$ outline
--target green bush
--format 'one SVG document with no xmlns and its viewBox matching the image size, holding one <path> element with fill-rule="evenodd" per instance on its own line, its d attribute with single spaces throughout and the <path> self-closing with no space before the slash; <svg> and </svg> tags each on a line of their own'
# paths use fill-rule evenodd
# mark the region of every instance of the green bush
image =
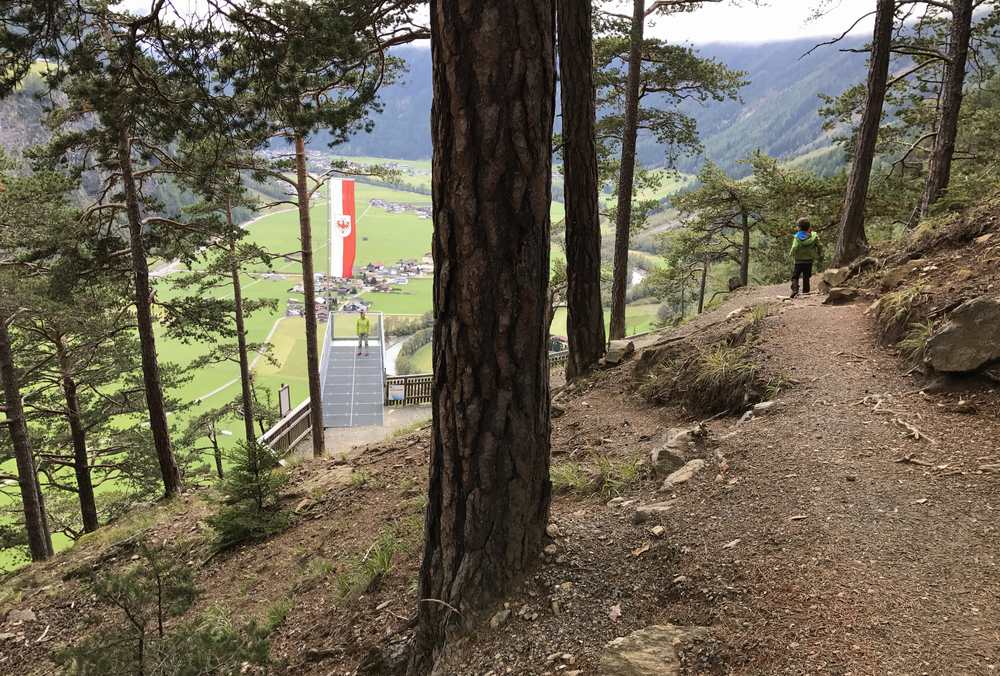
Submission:
<svg viewBox="0 0 1000 676">
<path fill-rule="evenodd" d="M 262 540 L 286 528 L 290 521 L 290 515 L 279 506 L 281 488 L 287 483 L 288 478 L 270 449 L 263 445 L 241 443 L 231 455 L 232 465 L 223 484 L 224 505 L 217 514 L 209 518 L 208 522 L 216 531 L 216 548 L 222 551 L 246 542 Z"/>
</svg>

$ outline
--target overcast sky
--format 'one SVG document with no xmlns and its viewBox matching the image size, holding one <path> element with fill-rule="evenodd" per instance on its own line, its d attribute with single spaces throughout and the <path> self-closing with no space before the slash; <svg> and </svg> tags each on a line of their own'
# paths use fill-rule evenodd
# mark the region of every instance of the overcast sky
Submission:
<svg viewBox="0 0 1000 676">
<path fill-rule="evenodd" d="M 732 42 L 755 43 L 804 37 L 838 35 L 849 28 L 855 20 L 873 9 L 875 4 L 873 0 L 769 0 L 761 3 L 765 7 L 756 7 L 748 0 L 744 0 L 738 8 L 731 3 L 707 4 L 693 12 L 656 18 L 651 32 L 656 36 L 674 42 L 706 43 L 711 42 Z M 871 33 L 873 23 L 869 21 L 859 25 L 858 34 Z M 820 4 L 826 8 L 824 15 L 817 19 L 809 19 Z"/>
<path fill-rule="evenodd" d="M 706 4 L 696 11 L 655 18 L 651 34 L 674 42 L 706 43 L 711 42 L 735 42 L 754 43 L 803 37 L 837 35 L 847 29 L 854 20 L 873 9 L 875 0 L 761 0 L 762 7 L 754 7 L 752 0 L 726 1 L 718 4 Z M 180 12 L 202 9 L 205 5 L 204 0 L 171 0 Z M 119 4 L 138 11 L 150 8 L 151 0 L 124 0 Z M 619 12 L 630 13 L 631 2 L 624 0 L 617 2 Z M 824 15 L 814 20 L 809 19 L 819 5 L 826 8 Z M 859 25 L 859 34 L 871 33 L 871 21 Z"/>
</svg>

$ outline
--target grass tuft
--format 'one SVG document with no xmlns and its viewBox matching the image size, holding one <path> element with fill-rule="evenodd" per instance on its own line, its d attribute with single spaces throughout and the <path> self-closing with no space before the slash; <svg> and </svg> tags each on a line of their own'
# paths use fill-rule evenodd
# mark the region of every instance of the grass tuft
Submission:
<svg viewBox="0 0 1000 676">
<path fill-rule="evenodd" d="M 389 531 L 382 533 L 369 549 L 366 554 L 334 578 L 334 584 L 338 597 L 342 599 L 351 599 L 377 588 L 383 577 L 392 570 L 394 556 L 406 549 L 406 542 L 398 536 L 396 532 Z"/>
<path fill-rule="evenodd" d="M 912 365 L 918 365 L 924 362 L 928 343 L 935 331 L 935 323 L 932 319 L 923 321 L 912 323 L 903 338 L 898 344 L 899 351 L 905 359 Z"/>
<path fill-rule="evenodd" d="M 581 463 L 573 462 L 565 462 L 552 465 L 550 471 L 550 480 L 556 493 L 563 494 L 573 494 L 582 495 L 594 492 L 594 483 L 592 477 Z"/>
<path fill-rule="evenodd" d="M 648 468 L 640 458 L 615 459 L 608 456 L 599 456 L 592 467 L 578 462 L 564 462 L 553 465 L 550 470 L 550 477 L 555 493 L 584 496 L 600 493 L 604 498 L 619 496 L 636 486 L 648 477 Z"/>
<path fill-rule="evenodd" d="M 915 308 L 925 294 L 926 289 L 924 285 L 918 284 L 884 294 L 878 302 L 875 312 L 876 329 L 879 342 L 884 345 L 889 345 L 897 343 L 904 337 L 908 326 L 914 323 Z"/>
</svg>

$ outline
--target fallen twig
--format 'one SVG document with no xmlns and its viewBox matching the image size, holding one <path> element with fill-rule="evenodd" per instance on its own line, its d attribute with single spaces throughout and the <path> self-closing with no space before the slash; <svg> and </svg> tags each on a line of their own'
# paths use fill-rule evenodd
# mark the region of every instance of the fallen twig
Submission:
<svg viewBox="0 0 1000 676">
<path fill-rule="evenodd" d="M 922 432 L 915 426 L 907 422 L 900 418 L 895 418 L 894 422 L 907 429 L 914 440 L 926 439 L 931 445 L 935 445 L 936 443 L 933 439 Z"/>
</svg>

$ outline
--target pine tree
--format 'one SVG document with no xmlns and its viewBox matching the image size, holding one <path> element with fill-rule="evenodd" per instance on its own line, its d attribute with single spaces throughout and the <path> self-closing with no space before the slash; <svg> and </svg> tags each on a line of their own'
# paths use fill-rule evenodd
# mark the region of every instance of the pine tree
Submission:
<svg viewBox="0 0 1000 676">
<path fill-rule="evenodd" d="M 401 28 L 415 2 L 405 0 L 386 7 L 384 3 L 353 0 L 283 0 L 276 2 L 249 0 L 241 4 L 225 3 L 220 7 L 229 29 L 220 33 L 220 77 L 235 93 L 236 110 L 246 111 L 238 126 L 243 132 L 258 139 L 253 148 L 271 142 L 288 151 L 275 161 L 256 161 L 252 167 L 258 174 L 289 185 L 299 217 L 309 391 L 312 402 L 321 402 L 321 389 L 311 214 L 312 199 L 323 186 L 326 172 L 318 177 L 310 174 L 305 142 L 320 128 L 328 134 L 331 146 L 344 142 L 352 133 L 373 128 L 368 114 L 380 109 L 377 91 L 401 69 L 401 61 L 387 55 L 387 47 L 415 36 Z M 322 407 L 313 405 L 311 411 L 313 454 L 318 457 L 324 454 Z"/>
<path fill-rule="evenodd" d="M 896 0 L 878 0 L 870 63 L 865 106 L 857 138 L 841 221 L 839 238 L 833 259 L 834 265 L 845 265 L 866 252 L 868 245 L 864 226 L 865 206 L 885 97 L 889 68 L 896 4 Z"/>
<path fill-rule="evenodd" d="M 682 0 L 652 2 L 648 8 L 643 0 L 633 0 L 633 15 L 627 20 L 605 14 L 602 24 L 605 33 L 596 42 L 598 109 L 607 111 L 598 122 L 598 139 L 611 146 L 621 147 L 620 160 L 617 164 L 614 263 L 612 284 L 610 338 L 619 340 L 625 336 L 625 311 L 628 282 L 628 252 L 632 234 L 642 222 L 643 212 L 636 214 L 634 195 L 642 169 L 637 166 L 636 145 L 639 132 L 649 133 L 667 149 L 667 159 L 672 160 L 680 153 L 699 148 L 697 128 L 693 119 L 676 108 L 684 100 L 708 101 L 734 98 L 744 82 L 742 73 L 736 72 L 715 61 L 701 58 L 689 47 L 671 45 L 661 40 L 644 38 L 644 23 L 655 14 L 665 15 L 694 8 L 701 3 Z M 627 75 L 622 75 L 622 68 L 627 68 Z"/>
<path fill-rule="evenodd" d="M 918 212 L 920 216 L 926 216 L 932 206 L 947 190 L 950 182 L 964 92 L 975 3 L 971 0 L 951 0 L 951 24 L 944 80 L 941 89 L 938 123 L 925 186 Z"/>
<path fill-rule="evenodd" d="M 51 539 L 42 496 L 38 483 L 33 454 L 27 432 L 20 387 L 14 361 L 9 329 L 10 313 L 0 317 L 0 383 L 3 389 L 6 423 L 15 455 L 24 519 L 30 554 L 33 561 L 41 561 L 50 558 L 53 553 Z"/>
<path fill-rule="evenodd" d="M 150 247 L 169 246 L 172 239 L 186 235 L 181 223 L 163 215 L 148 193 L 151 184 L 177 170 L 172 144 L 181 132 L 198 123 L 207 99 L 202 59 L 202 34 L 167 21 L 168 8 L 163 0 L 154 1 L 147 14 L 135 14 L 99 3 L 77 3 L 52 9 L 51 21 L 30 21 L 31 10 L 39 4 L 23 0 L 4 7 L 5 28 L 2 51 L 19 61 L 43 57 L 49 65 L 44 78 L 54 95 L 49 118 L 57 133 L 40 159 L 53 165 L 97 172 L 103 184 L 86 216 L 104 218 L 108 232 L 123 222 L 128 233 L 129 259 L 149 423 L 166 496 L 175 495 L 181 488 L 181 475 L 172 449 L 154 328 L 149 262 Z M 24 32 L 36 31 L 29 42 L 21 38 Z"/>
<path fill-rule="evenodd" d="M 595 133 L 596 118 L 593 64 L 592 3 L 573 0 L 559 0 L 558 5 L 559 59 L 563 125 L 562 150 L 565 178 L 566 224 L 566 267 L 569 355 L 565 375 L 570 379 L 588 374 L 604 354 L 605 346 L 604 318 L 601 296 L 601 239 L 598 194 L 598 163 Z"/>
<path fill-rule="evenodd" d="M 430 479 L 416 636 L 408 673 L 429 673 L 446 638 L 474 624 L 484 608 L 507 592 L 540 555 L 550 502 L 549 439 L 550 435 L 546 308 L 549 265 L 552 138 L 555 88 L 555 0 L 525 0 L 521 2 L 439 0 L 431 8 L 434 91 L 433 113 L 435 302 L 433 419 Z"/>
</svg>

